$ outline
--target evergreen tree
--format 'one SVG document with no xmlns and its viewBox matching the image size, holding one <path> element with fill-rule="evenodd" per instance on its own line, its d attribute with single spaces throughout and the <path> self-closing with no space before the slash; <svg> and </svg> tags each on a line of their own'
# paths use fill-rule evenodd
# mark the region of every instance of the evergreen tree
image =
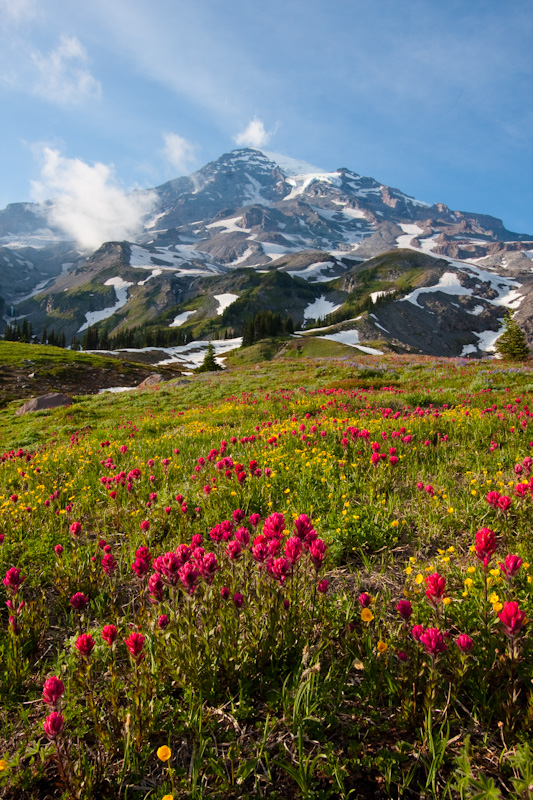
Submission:
<svg viewBox="0 0 533 800">
<path fill-rule="evenodd" d="M 514 320 L 512 312 L 508 311 L 504 319 L 505 330 L 498 339 L 496 343 L 496 349 L 498 353 L 502 358 L 515 361 L 523 361 L 528 359 L 530 355 L 530 351 L 525 334 Z"/>
<path fill-rule="evenodd" d="M 47 328 L 48 327 L 44 326 L 41 338 L 41 342 L 42 344 L 46 344 L 48 343 Z"/>
<path fill-rule="evenodd" d="M 205 372 L 220 371 L 222 368 L 215 360 L 214 348 L 211 342 L 209 342 L 208 346 L 203 362 L 201 366 L 197 368 L 196 372 Z"/>
</svg>

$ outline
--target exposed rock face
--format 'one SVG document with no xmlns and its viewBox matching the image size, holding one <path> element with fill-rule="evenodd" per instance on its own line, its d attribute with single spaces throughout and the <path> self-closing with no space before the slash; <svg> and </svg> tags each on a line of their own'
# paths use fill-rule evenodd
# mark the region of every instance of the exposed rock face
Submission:
<svg viewBox="0 0 533 800">
<path fill-rule="evenodd" d="M 404 248 L 432 262 L 416 280 L 427 287 L 434 267 L 439 269 L 444 258 L 446 272 L 462 271 L 465 263 L 516 281 L 516 285 L 509 284 L 511 299 L 487 285 L 481 294 L 485 301 L 518 309 L 529 336 L 533 323 L 525 325 L 525 300 L 514 298 L 519 287 L 526 298 L 533 261 L 533 236 L 507 231 L 501 220 L 487 215 L 452 210 L 440 202 L 430 205 L 389 186 L 342 167 L 330 173 L 305 163 L 246 147 L 227 153 L 194 173 L 155 188 L 157 199 L 154 213 L 135 242 L 107 242 L 90 256 L 61 256 L 60 264 L 63 274 L 43 285 L 44 266 L 38 266 L 34 250 L 25 263 L 15 250 L 16 238 L 7 233 L 19 230 L 33 236 L 46 222 L 46 214 L 30 204 L 10 206 L 0 214 L 0 260 L 9 268 L 8 287 L 20 270 L 26 287 L 39 288 L 23 297 L 16 293 L 0 292 L 8 303 L 15 299 L 14 317 L 25 317 L 39 336 L 43 328 L 81 339 L 89 323 L 106 327 L 111 339 L 119 331 L 156 323 L 159 327 L 180 327 L 185 341 L 225 335 L 221 328 L 230 326 L 232 335 L 239 335 L 247 315 L 243 304 L 225 316 L 213 298 L 242 294 L 239 271 L 257 274 L 280 271 L 307 282 L 313 298 L 295 284 L 271 286 L 260 300 L 268 310 L 291 314 L 298 325 L 313 317 L 305 309 L 315 300 L 317 313 L 346 299 L 335 294 L 339 287 L 327 282 L 351 272 L 353 264 L 390 252 L 400 254 Z M 434 313 L 457 321 L 451 291 L 446 290 L 437 309 L 424 315 L 415 311 L 417 324 L 430 324 Z M 382 274 L 375 287 L 352 280 L 343 290 L 375 294 L 394 293 L 397 301 L 403 284 L 382 286 Z M 452 346 L 460 352 L 472 343 L 458 338 Z M 300 254 L 314 252 L 313 261 L 297 263 Z M 405 307 L 399 315 L 405 321 L 398 325 L 398 340 L 407 318 Z M 471 335 L 479 334 L 480 317 L 470 328 Z M 404 290 L 420 286 L 408 277 Z M 274 289 L 289 293 L 290 297 L 274 297 Z M 479 316 L 477 304 L 468 313 Z M 468 287 L 478 296 L 475 283 Z"/>
<path fill-rule="evenodd" d="M 51 409 L 63 406 L 70 406 L 73 402 L 73 399 L 61 393 L 51 393 L 35 398 L 33 398 L 25 403 L 16 411 L 16 415 L 20 415 L 41 410 Z"/>
<path fill-rule="evenodd" d="M 138 386 L 139 389 L 143 389 L 152 387 L 164 381 L 165 381 L 165 377 L 159 373 L 153 373 L 143 380 Z"/>
</svg>

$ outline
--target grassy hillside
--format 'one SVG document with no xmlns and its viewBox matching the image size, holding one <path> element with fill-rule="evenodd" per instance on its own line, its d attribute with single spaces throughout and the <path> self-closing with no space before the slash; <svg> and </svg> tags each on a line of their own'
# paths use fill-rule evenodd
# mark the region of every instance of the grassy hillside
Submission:
<svg viewBox="0 0 533 800">
<path fill-rule="evenodd" d="M 524 797 L 532 758 L 527 745 L 533 728 L 532 657 L 531 539 L 533 375 L 531 366 L 411 357 L 354 357 L 348 358 L 288 356 L 196 377 L 186 386 L 168 384 L 122 396 L 78 397 L 72 407 L 16 418 L 14 402 L 0 411 L 5 453 L 0 462 L 2 637 L 0 644 L 0 798 L 157 798 L 268 798 Z"/>
<path fill-rule="evenodd" d="M 12 402 L 18 409 L 22 399 L 33 397 L 52 392 L 59 392 L 77 394 L 93 394 L 104 388 L 115 386 L 136 386 L 155 370 L 149 367 L 134 363 L 88 353 L 72 351 L 58 347 L 35 345 L 0 340 L 0 407 Z M 156 368 L 168 379 L 178 377 L 181 373 L 178 367 Z"/>
</svg>

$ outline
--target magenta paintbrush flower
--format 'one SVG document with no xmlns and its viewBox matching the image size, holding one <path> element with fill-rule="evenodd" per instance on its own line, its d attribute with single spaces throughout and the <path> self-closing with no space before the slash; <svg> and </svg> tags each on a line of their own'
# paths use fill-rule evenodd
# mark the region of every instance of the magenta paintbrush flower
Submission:
<svg viewBox="0 0 533 800">
<path fill-rule="evenodd" d="M 81 634 L 77 639 L 75 645 L 76 648 L 82 656 L 88 657 L 91 653 L 94 647 L 95 642 L 91 634 Z"/>
<path fill-rule="evenodd" d="M 446 581 L 444 577 L 438 573 L 434 573 L 427 576 L 425 580 L 427 588 L 425 594 L 429 603 L 435 608 L 439 602 L 443 599 L 446 587 Z"/>
<path fill-rule="evenodd" d="M 48 739 L 53 740 L 62 732 L 64 725 L 64 718 L 62 714 L 54 711 L 46 719 L 43 724 L 44 732 Z"/>
<path fill-rule="evenodd" d="M 133 632 L 124 640 L 129 653 L 138 664 L 144 656 L 143 650 L 146 637 L 139 633 Z"/>
<path fill-rule="evenodd" d="M 396 610 L 400 616 L 404 621 L 408 621 L 411 616 L 413 612 L 411 601 L 402 599 L 398 602 L 396 606 Z"/>
<path fill-rule="evenodd" d="M 77 592 L 69 600 L 70 604 L 74 610 L 79 611 L 83 611 L 87 606 L 89 602 L 89 598 L 81 592 Z"/>
<path fill-rule="evenodd" d="M 21 586 L 25 579 L 25 576 L 21 576 L 21 572 L 19 568 L 13 567 L 7 570 L 5 578 L 3 580 L 3 584 L 9 592 L 10 591 L 14 596 L 18 590 Z"/>
<path fill-rule="evenodd" d="M 109 624 L 104 626 L 102 630 L 102 637 L 105 642 L 111 647 L 115 641 L 117 637 L 118 633 L 118 629 L 113 624 Z"/>
<path fill-rule="evenodd" d="M 496 534 L 490 528 L 481 528 L 476 534 L 475 552 L 478 559 L 482 561 L 485 569 L 487 568 L 492 556 L 496 550 L 497 546 Z"/>
<path fill-rule="evenodd" d="M 505 559 L 504 563 L 499 562 L 499 567 L 505 578 L 509 581 L 517 574 L 521 567 L 523 562 L 521 558 L 516 555 L 508 554 Z"/>
<path fill-rule="evenodd" d="M 461 652 L 465 654 L 469 653 L 474 647 L 474 642 L 471 637 L 466 634 L 461 634 L 456 638 L 456 643 Z"/>
<path fill-rule="evenodd" d="M 45 680 L 42 693 L 43 701 L 48 705 L 54 706 L 64 693 L 65 689 L 63 682 L 55 676 L 53 676 Z"/>
<path fill-rule="evenodd" d="M 286 540 L 285 545 L 285 555 L 288 560 L 292 565 L 296 564 L 300 557 L 302 552 L 302 540 L 297 536 L 293 536 Z"/>
<path fill-rule="evenodd" d="M 436 628 L 427 628 L 420 636 L 419 642 L 424 646 L 427 653 L 433 657 L 435 657 L 438 653 L 443 652 L 447 649 L 443 634 Z"/>
<path fill-rule="evenodd" d="M 517 635 L 527 622 L 526 613 L 520 609 L 518 603 L 515 601 L 509 601 L 504 604 L 503 609 L 497 614 L 502 624 L 505 633 L 510 639 Z"/>
</svg>

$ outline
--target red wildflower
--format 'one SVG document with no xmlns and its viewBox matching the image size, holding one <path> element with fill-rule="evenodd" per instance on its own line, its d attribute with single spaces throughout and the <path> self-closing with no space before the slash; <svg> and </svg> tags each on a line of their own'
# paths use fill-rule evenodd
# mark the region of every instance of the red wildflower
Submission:
<svg viewBox="0 0 533 800">
<path fill-rule="evenodd" d="M 520 557 L 516 555 L 508 554 L 505 559 L 505 563 L 499 562 L 498 565 L 505 578 L 509 581 L 517 574 L 523 562 L 523 561 Z"/>
<path fill-rule="evenodd" d="M 405 621 L 409 620 L 411 616 L 413 611 L 411 601 L 403 599 L 396 604 L 396 609 L 401 618 Z"/>
<path fill-rule="evenodd" d="M 55 676 L 53 676 L 45 680 L 42 693 L 43 701 L 48 705 L 55 706 L 63 694 L 65 690 L 63 682 Z"/>
<path fill-rule="evenodd" d="M 497 614 L 504 628 L 504 632 L 509 638 L 513 638 L 522 628 L 527 623 L 527 619 L 524 611 L 520 609 L 516 601 L 505 602 L 502 611 Z"/>
<path fill-rule="evenodd" d="M 88 657 L 91 653 L 93 648 L 94 648 L 95 642 L 91 634 L 81 634 L 77 639 L 75 645 L 76 648 L 82 656 Z"/>
<path fill-rule="evenodd" d="M 461 634 L 456 638 L 456 643 L 461 652 L 465 654 L 470 652 L 474 646 L 474 641 L 466 634 Z"/>
<path fill-rule="evenodd" d="M 490 528 L 481 528 L 476 534 L 475 552 L 478 559 L 482 561 L 485 569 L 487 568 L 492 556 L 496 550 L 497 546 L 496 534 Z"/>
<path fill-rule="evenodd" d="M 43 724 L 44 732 L 48 739 L 53 740 L 62 732 L 64 725 L 64 716 L 54 711 L 46 719 Z"/>
<path fill-rule="evenodd" d="M 70 604 L 74 610 L 79 611 L 83 611 L 87 606 L 89 602 L 89 598 L 81 592 L 77 592 L 69 600 Z"/>
<path fill-rule="evenodd" d="M 3 580 L 3 584 L 9 592 L 10 591 L 14 596 L 18 590 L 21 586 L 25 579 L 25 576 L 21 576 L 19 568 L 13 567 L 7 570 L 5 578 Z"/>
<path fill-rule="evenodd" d="M 427 628 L 420 636 L 419 640 L 426 650 L 428 654 L 434 657 L 440 652 L 444 652 L 447 648 L 443 634 L 436 628 Z"/>
<path fill-rule="evenodd" d="M 115 641 L 117 637 L 118 633 L 118 629 L 112 624 L 107 624 L 109 625 L 104 626 L 102 630 L 102 637 L 105 642 L 111 647 Z"/>
<path fill-rule="evenodd" d="M 446 586 L 446 579 L 438 573 L 434 573 L 427 576 L 425 580 L 427 588 L 425 593 L 429 603 L 435 607 L 442 599 L 444 595 Z"/>
<path fill-rule="evenodd" d="M 129 653 L 133 657 L 138 665 L 144 656 L 143 651 L 146 636 L 136 632 L 132 632 L 129 637 L 124 640 Z"/>
</svg>

